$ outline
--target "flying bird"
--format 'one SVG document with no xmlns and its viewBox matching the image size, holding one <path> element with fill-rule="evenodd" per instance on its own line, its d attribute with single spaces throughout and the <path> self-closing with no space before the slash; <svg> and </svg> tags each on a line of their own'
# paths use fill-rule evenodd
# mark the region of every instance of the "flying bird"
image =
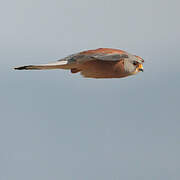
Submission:
<svg viewBox="0 0 180 180">
<path fill-rule="evenodd" d="M 73 73 L 77 73 L 80 72 L 82 76 L 89 78 L 118 78 L 127 77 L 127 76 L 136 74 L 141 71 L 143 72 L 143 65 L 144 61 L 141 57 L 134 55 L 122 50 L 106 48 L 100 48 L 98 49 L 85 51 L 74 54 L 71 55 L 52 63 L 36 65 L 30 65 L 13 68 L 16 70 L 38 70 L 57 69 L 61 69 L 70 70 L 72 74 Z"/>
</svg>

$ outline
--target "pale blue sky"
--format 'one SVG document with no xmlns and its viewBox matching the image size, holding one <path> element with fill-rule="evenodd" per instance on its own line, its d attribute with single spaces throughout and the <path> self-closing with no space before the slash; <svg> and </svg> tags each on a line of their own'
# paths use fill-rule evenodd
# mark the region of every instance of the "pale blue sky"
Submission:
<svg viewBox="0 0 180 180">
<path fill-rule="evenodd" d="M 51 179 L 74 180 L 130 180 L 134 179 L 143 180 L 180 180 L 180 175 L 180 90 L 180 56 L 179 49 L 180 45 L 179 0 L 154 0 L 148 1 L 140 0 L 134 1 L 128 0 L 124 1 L 90 0 L 62 1 L 54 0 L 49 1 L 37 0 L 26 1 L 20 0 L 8 1 L 1 2 L 0 11 L 1 32 L 0 36 L 0 81 L 1 85 L 0 104 L 1 119 L 0 124 L 0 180 L 47 180 Z M 59 59 L 67 55 L 88 49 L 93 49 L 99 47 L 119 48 L 140 56 L 145 59 L 144 68 L 146 72 L 127 78 L 106 80 L 84 79 L 78 74 L 73 75 L 67 71 L 60 70 L 48 71 L 13 71 L 12 67 L 26 64 L 43 63 Z"/>
</svg>

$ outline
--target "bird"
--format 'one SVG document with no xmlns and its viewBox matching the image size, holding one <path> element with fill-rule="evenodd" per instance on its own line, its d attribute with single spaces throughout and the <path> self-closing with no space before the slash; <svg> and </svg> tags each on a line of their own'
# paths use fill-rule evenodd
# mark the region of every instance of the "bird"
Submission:
<svg viewBox="0 0 180 180">
<path fill-rule="evenodd" d="M 81 75 L 86 78 L 123 78 L 128 76 L 137 74 L 138 72 L 142 72 L 144 71 L 143 66 L 144 60 L 139 56 L 133 55 L 125 51 L 117 49 L 107 48 L 97 48 L 99 49 L 87 50 L 73 54 L 61 59 L 51 63 L 36 65 L 31 65 L 16 67 L 13 69 L 18 70 L 38 70 L 59 69 L 70 70 L 72 74 L 80 72 Z"/>
</svg>

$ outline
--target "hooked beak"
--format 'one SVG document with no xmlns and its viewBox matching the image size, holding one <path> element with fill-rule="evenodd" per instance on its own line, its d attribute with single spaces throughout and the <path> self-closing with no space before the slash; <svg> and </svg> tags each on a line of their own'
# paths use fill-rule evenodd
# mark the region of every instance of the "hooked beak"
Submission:
<svg viewBox="0 0 180 180">
<path fill-rule="evenodd" d="M 143 72 L 144 70 L 142 64 L 139 64 L 138 69 L 139 71 Z"/>
</svg>

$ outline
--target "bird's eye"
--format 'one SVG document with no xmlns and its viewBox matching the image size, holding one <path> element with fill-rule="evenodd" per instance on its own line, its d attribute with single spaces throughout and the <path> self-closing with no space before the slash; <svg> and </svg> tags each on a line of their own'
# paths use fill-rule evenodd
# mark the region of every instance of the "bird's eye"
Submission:
<svg viewBox="0 0 180 180">
<path fill-rule="evenodd" d="M 139 62 L 135 61 L 134 60 L 133 65 L 137 65 L 138 63 Z"/>
</svg>

